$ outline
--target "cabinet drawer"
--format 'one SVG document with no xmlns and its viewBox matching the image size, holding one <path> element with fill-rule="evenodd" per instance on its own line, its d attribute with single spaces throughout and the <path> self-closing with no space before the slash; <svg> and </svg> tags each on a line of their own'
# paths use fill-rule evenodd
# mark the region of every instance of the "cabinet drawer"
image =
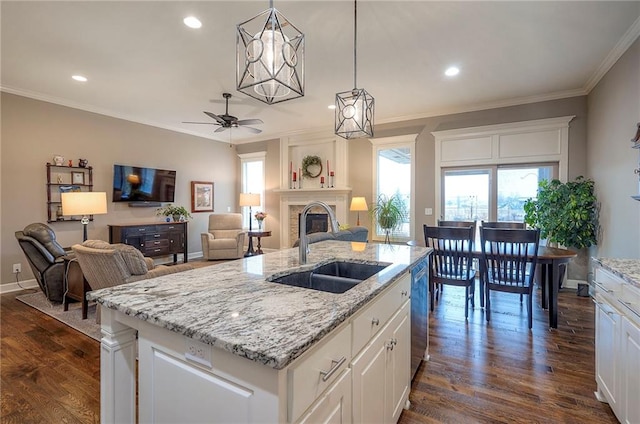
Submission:
<svg viewBox="0 0 640 424">
<path fill-rule="evenodd" d="M 601 268 L 596 268 L 594 284 L 595 284 L 596 293 L 606 296 L 610 296 L 617 297 L 621 290 L 622 284 L 621 279 L 617 277 L 611 273 Z"/>
<path fill-rule="evenodd" d="M 351 337 L 351 326 L 347 325 L 327 342 L 297 364 L 288 370 L 288 396 L 289 400 L 288 421 L 293 422 L 325 391 L 348 366 L 351 359 L 350 341 Z"/>
<path fill-rule="evenodd" d="M 161 239 L 167 240 L 168 236 L 169 235 L 165 232 L 159 232 L 155 231 L 151 233 L 146 233 L 144 236 L 145 241 L 150 242 L 154 241 L 155 240 L 163 240 Z"/>
<path fill-rule="evenodd" d="M 149 226 L 138 226 L 125 228 L 123 231 L 124 236 L 127 237 L 140 235 L 144 235 L 149 233 L 153 233 L 155 231 L 156 227 L 155 225 L 151 225 Z"/>
<path fill-rule="evenodd" d="M 168 255 L 170 254 L 170 250 L 169 245 L 167 240 L 167 244 L 163 246 L 150 246 L 146 244 L 143 252 L 144 256 L 152 257 L 155 256 Z"/>
<path fill-rule="evenodd" d="M 352 352 L 355 356 L 369 341 L 385 324 L 402 304 L 409 298 L 411 286 L 410 274 L 407 273 L 386 293 L 376 300 L 356 317 L 352 322 L 353 340 Z"/>
</svg>

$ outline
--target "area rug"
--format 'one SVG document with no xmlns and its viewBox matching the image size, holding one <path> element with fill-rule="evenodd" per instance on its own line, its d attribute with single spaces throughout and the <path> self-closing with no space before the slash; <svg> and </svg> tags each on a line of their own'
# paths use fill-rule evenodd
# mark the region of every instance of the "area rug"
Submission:
<svg viewBox="0 0 640 424">
<path fill-rule="evenodd" d="M 16 299 L 36 309 L 100 342 L 101 334 L 100 327 L 96 322 L 96 303 L 90 303 L 88 309 L 88 319 L 82 320 L 81 302 L 70 303 L 68 311 L 63 311 L 63 305 L 49 302 L 41 291 L 17 296 Z"/>
</svg>

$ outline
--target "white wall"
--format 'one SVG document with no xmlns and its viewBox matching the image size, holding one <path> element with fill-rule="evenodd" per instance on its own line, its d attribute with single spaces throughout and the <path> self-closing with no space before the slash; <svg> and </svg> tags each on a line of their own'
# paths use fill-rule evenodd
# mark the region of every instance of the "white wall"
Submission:
<svg viewBox="0 0 640 424">
<path fill-rule="evenodd" d="M 22 263 L 22 280 L 33 278 L 27 262 L 14 236 L 14 232 L 33 222 L 46 222 L 46 162 L 52 162 L 53 155 L 58 154 L 77 163 L 78 158 L 86 158 L 94 169 L 94 191 L 106 191 L 108 198 L 108 215 L 96 215 L 88 228 L 88 238 L 108 240 L 107 225 L 113 223 L 154 222 L 162 219 L 155 215 L 155 208 L 131 208 L 125 203 L 111 203 L 113 170 L 113 163 L 177 170 L 176 203 L 190 209 L 190 181 L 214 181 L 214 207 L 216 212 L 238 211 L 237 200 L 238 161 L 236 150 L 227 144 L 87 112 L 6 93 L 1 94 L 1 150 L 0 277 L 3 284 L 15 281 L 10 267 L 15 263 Z M 193 213 L 194 219 L 188 224 L 188 250 L 190 254 L 201 254 L 200 232 L 206 231 L 209 213 Z M 80 222 L 55 222 L 50 224 L 62 246 L 68 246 L 83 241 Z"/>
<path fill-rule="evenodd" d="M 602 231 L 598 247 L 592 250 L 592 256 L 623 258 L 640 258 L 640 201 L 633 200 L 630 196 L 640 194 L 638 176 L 632 172 L 639 167 L 640 150 L 631 149 L 631 138 L 635 136 L 637 123 L 640 122 L 640 38 L 634 43 L 602 79 L 588 96 L 587 143 L 587 153 L 588 175 L 594 180 L 598 199 L 601 203 L 600 222 Z"/>
</svg>

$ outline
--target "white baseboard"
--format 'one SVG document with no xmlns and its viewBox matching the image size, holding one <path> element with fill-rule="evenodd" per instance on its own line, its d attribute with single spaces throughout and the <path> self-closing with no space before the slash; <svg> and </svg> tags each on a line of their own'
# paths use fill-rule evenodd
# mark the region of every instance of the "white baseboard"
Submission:
<svg viewBox="0 0 640 424">
<path fill-rule="evenodd" d="M 24 280 L 24 281 L 8 283 L 0 285 L 0 294 L 3 294 L 22 290 L 26 289 L 39 288 L 37 281 L 38 280 L 32 279 L 28 280 Z"/>
<path fill-rule="evenodd" d="M 570 279 L 565 279 L 564 284 L 563 282 L 563 287 L 569 288 L 573 288 L 577 289 L 578 288 L 578 284 L 587 284 L 587 281 L 582 280 Z"/>
</svg>

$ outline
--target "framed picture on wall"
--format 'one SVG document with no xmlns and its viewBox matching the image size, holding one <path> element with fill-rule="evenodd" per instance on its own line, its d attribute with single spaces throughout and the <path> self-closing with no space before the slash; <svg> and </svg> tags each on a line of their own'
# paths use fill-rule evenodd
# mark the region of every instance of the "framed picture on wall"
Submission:
<svg viewBox="0 0 640 424">
<path fill-rule="evenodd" d="M 214 182 L 192 181 L 191 184 L 191 212 L 213 212 L 214 210 L 213 202 L 214 196 Z"/>
<path fill-rule="evenodd" d="M 84 172 L 71 172 L 72 180 L 72 184 L 85 184 L 84 179 Z"/>
</svg>

